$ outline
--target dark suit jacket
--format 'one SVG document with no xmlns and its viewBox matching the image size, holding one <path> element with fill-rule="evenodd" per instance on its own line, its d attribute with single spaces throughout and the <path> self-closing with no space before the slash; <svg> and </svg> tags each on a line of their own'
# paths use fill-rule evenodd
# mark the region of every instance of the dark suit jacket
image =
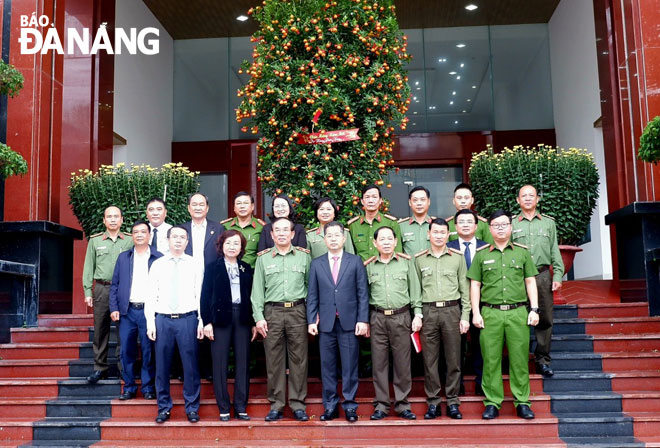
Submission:
<svg viewBox="0 0 660 448">
<path fill-rule="evenodd" d="M 133 246 L 130 250 L 121 252 L 116 262 L 109 294 L 109 304 L 110 312 L 120 311 L 120 315 L 127 315 L 133 276 L 133 258 L 135 250 Z M 162 254 L 149 246 L 151 253 L 148 262 L 149 269 L 156 259 L 160 258 Z"/>
<path fill-rule="evenodd" d="M 230 280 L 223 257 L 219 257 L 216 261 L 206 265 L 201 295 L 201 315 L 204 326 L 210 323 L 222 327 L 230 325 L 232 321 L 232 301 Z M 238 259 L 241 298 L 240 313 L 240 320 L 243 324 L 253 326 L 254 322 L 252 315 L 252 307 L 250 298 L 253 278 L 253 271 L 249 264 Z"/>
<path fill-rule="evenodd" d="M 216 243 L 219 237 L 225 229 L 219 222 L 211 221 L 207 219 L 207 223 L 204 247 L 204 266 L 217 260 L 219 256 L 216 247 Z M 180 225 L 187 230 L 189 237 L 189 241 L 184 253 L 193 256 L 192 220 Z"/>
<path fill-rule="evenodd" d="M 366 270 L 360 257 L 343 251 L 337 285 L 334 284 L 330 263 L 327 254 L 315 258 L 311 263 L 308 287 L 307 306 L 307 315 L 308 323 L 315 323 L 318 314 L 320 318 L 319 330 L 325 332 L 331 332 L 338 312 L 341 328 L 345 331 L 354 331 L 357 322 L 369 323 L 368 288 Z"/>
<path fill-rule="evenodd" d="M 262 231 L 260 235 L 257 252 L 261 252 L 262 250 L 274 247 L 274 242 L 271 235 L 272 227 L 272 223 L 269 223 L 264 226 Z M 306 248 L 307 246 L 306 232 L 304 226 L 301 224 L 294 224 L 294 236 L 291 245 Z"/>
<path fill-rule="evenodd" d="M 447 243 L 447 247 L 452 248 L 458 250 L 462 252 L 464 250 L 461 246 L 460 242 L 457 238 L 456 240 L 450 241 Z M 482 240 L 478 239 L 476 239 L 476 243 L 477 249 L 483 246 L 488 244 L 488 243 Z"/>
</svg>

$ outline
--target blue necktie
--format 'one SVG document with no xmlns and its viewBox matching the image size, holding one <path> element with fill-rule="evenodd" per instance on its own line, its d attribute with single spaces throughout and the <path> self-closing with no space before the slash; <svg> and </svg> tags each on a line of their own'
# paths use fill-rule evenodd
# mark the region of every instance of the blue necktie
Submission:
<svg viewBox="0 0 660 448">
<path fill-rule="evenodd" d="M 471 257 L 470 246 L 470 242 L 464 242 L 463 244 L 465 247 L 464 255 L 466 260 L 467 268 L 469 269 L 471 265 Z"/>
</svg>

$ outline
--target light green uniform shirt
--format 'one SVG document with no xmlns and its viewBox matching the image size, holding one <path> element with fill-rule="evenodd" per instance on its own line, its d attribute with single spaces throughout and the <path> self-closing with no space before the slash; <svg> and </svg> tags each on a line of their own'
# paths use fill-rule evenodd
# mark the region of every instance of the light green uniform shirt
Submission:
<svg viewBox="0 0 660 448">
<path fill-rule="evenodd" d="M 93 281 L 96 279 L 108 282 L 112 280 L 115 264 L 120 253 L 133 247 L 133 241 L 130 234 L 119 232 L 118 236 L 114 242 L 107 231 L 91 236 L 88 243 L 83 271 L 83 288 L 85 297 L 92 297 Z"/>
<path fill-rule="evenodd" d="M 456 300 L 460 299 L 461 309 L 461 320 L 469 321 L 471 307 L 469 291 L 469 281 L 466 276 L 467 268 L 465 258 L 459 251 L 445 247 L 440 256 L 435 256 L 430 249 L 417 254 L 415 258 L 415 263 L 421 286 L 423 304 Z"/>
<path fill-rule="evenodd" d="M 467 275 L 469 279 L 481 282 L 481 302 L 497 305 L 525 302 L 529 299 L 526 293 L 525 278 L 533 277 L 539 273 L 532 260 L 530 252 L 525 248 L 509 242 L 502 252 L 493 245 L 483 246 L 477 250 Z"/>
<path fill-rule="evenodd" d="M 402 252 L 401 234 L 400 227 L 395 217 L 378 212 L 371 224 L 367 222 L 363 215 L 354 218 L 349 221 L 349 229 L 356 252 L 364 261 L 373 256 L 377 256 L 378 252 L 374 244 L 374 233 L 378 228 L 386 226 L 393 229 L 397 240 L 395 252 Z"/>
<path fill-rule="evenodd" d="M 477 228 L 475 232 L 475 237 L 490 244 L 495 244 L 488 224 L 486 219 L 479 216 L 477 224 Z M 449 226 L 449 237 L 448 241 L 457 240 L 459 237 L 456 229 L 456 225 L 454 221 L 454 216 L 446 218 Z"/>
<path fill-rule="evenodd" d="M 327 253 L 328 251 L 324 238 L 324 231 L 322 227 L 317 227 L 306 232 L 307 245 L 307 249 L 310 250 L 310 255 L 312 259 L 316 258 Z M 345 242 L 343 248 L 344 251 L 348 253 L 355 254 L 355 251 L 349 231 L 345 227 L 344 232 Z"/>
<path fill-rule="evenodd" d="M 273 302 L 292 302 L 306 298 L 307 294 L 309 271 L 311 259 L 307 249 L 292 246 L 283 256 L 275 247 L 260 252 L 256 262 L 251 295 L 254 321 L 264 320 L 264 308 L 266 303 Z"/>
<path fill-rule="evenodd" d="M 428 234 L 430 224 L 433 218 L 428 216 L 427 215 L 421 224 L 413 217 L 400 219 L 398 222 L 401 230 L 402 244 L 404 252 L 409 255 L 413 256 L 421 251 L 430 248 L 430 244 Z"/>
<path fill-rule="evenodd" d="M 244 237 L 246 241 L 245 253 L 241 260 L 245 262 L 254 268 L 257 257 L 257 250 L 260 237 L 264 225 L 265 225 L 264 221 L 254 217 L 253 216 L 250 222 L 246 227 L 241 227 L 238 222 L 238 217 L 233 217 L 220 222 L 222 223 L 227 230 L 231 229 L 239 231 Z"/>
<path fill-rule="evenodd" d="M 422 314 L 421 290 L 416 268 L 411 258 L 404 254 L 396 253 L 388 263 L 381 262 L 378 256 L 373 257 L 366 262 L 367 273 L 370 293 L 370 305 L 390 310 L 396 310 L 409 304 L 415 314 Z"/>
<path fill-rule="evenodd" d="M 553 269 L 553 282 L 561 282 L 564 274 L 564 266 L 558 246 L 555 220 L 548 216 L 537 213 L 531 220 L 525 218 L 522 214 L 514 216 L 512 222 L 512 241 L 525 245 L 531 253 L 532 259 L 537 267 L 545 265 L 552 265 Z"/>
</svg>

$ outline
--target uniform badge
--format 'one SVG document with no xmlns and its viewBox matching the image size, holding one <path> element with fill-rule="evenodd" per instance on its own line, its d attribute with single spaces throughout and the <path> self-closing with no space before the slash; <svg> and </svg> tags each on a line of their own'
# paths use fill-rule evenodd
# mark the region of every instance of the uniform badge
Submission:
<svg viewBox="0 0 660 448">
<path fill-rule="evenodd" d="M 489 260 L 484 260 L 483 264 L 491 264 L 495 262 L 495 260 L 493 259 Z"/>
</svg>

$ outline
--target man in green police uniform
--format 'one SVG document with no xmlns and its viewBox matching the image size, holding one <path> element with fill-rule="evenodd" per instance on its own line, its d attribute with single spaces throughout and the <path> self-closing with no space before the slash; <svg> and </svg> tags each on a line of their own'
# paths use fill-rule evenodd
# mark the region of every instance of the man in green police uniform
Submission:
<svg viewBox="0 0 660 448">
<path fill-rule="evenodd" d="M 90 236 L 87 248 L 83 272 L 83 286 L 85 301 L 88 307 L 93 307 L 94 325 L 93 349 L 95 358 L 94 371 L 86 380 L 90 383 L 96 383 L 101 379 L 107 377 L 109 366 L 107 361 L 111 320 L 109 306 L 109 295 L 111 282 L 116 261 L 120 253 L 131 248 L 133 244 L 131 235 L 120 231 L 123 220 L 122 211 L 117 206 L 108 206 L 104 212 L 103 222 L 106 228 L 104 232 Z"/>
<path fill-rule="evenodd" d="M 398 242 L 394 232 L 389 226 L 376 229 L 374 244 L 380 254 L 365 261 L 370 292 L 370 331 L 375 397 L 374 402 L 375 410 L 371 417 L 372 420 L 380 420 L 386 417 L 390 408 L 389 383 L 389 354 L 391 349 L 393 356 L 393 384 L 395 399 L 395 411 L 402 418 L 410 420 L 416 419 L 408 399 L 412 384 L 411 375 L 411 351 L 410 332 L 420 331 L 422 324 L 422 310 L 420 285 L 415 266 L 409 255 L 394 252 Z M 411 309 L 416 317 L 411 320 Z"/>
<path fill-rule="evenodd" d="M 431 203 L 429 190 L 422 186 L 418 186 L 409 191 L 409 205 L 413 213 L 412 217 L 400 219 L 398 222 L 401 228 L 402 242 L 404 252 L 409 255 L 413 255 L 430 247 L 429 240 L 429 226 L 433 218 L 427 215 Z"/>
<path fill-rule="evenodd" d="M 227 230 L 232 229 L 239 231 L 246 240 L 245 252 L 242 260 L 254 268 L 256 263 L 258 242 L 265 222 L 253 216 L 254 206 L 254 199 L 248 192 L 242 191 L 235 195 L 233 200 L 235 217 L 226 219 L 221 222 Z"/>
<path fill-rule="evenodd" d="M 470 294 L 473 313 L 473 324 L 481 329 L 480 342 L 484 363 L 483 368 L 482 387 L 485 395 L 483 419 L 492 419 L 497 417 L 503 400 L 502 357 L 503 344 L 505 339 L 509 357 L 510 386 L 518 416 L 525 419 L 535 418 L 529 402 L 530 387 L 528 366 L 529 346 L 529 325 L 535 326 L 539 322 L 536 282 L 535 277 L 538 272 L 529 252 L 525 247 L 510 241 L 511 231 L 511 214 L 502 210 L 497 210 L 489 217 L 489 224 L 495 244 L 481 247 L 476 254 L 467 275 L 471 280 Z M 532 307 L 527 313 L 527 299 Z"/>
<path fill-rule="evenodd" d="M 455 187 L 454 192 L 453 203 L 457 211 L 465 209 L 470 209 L 474 203 L 474 198 L 470 184 L 462 183 Z M 475 237 L 490 244 L 494 242 L 490 232 L 485 218 L 478 216 L 477 228 L 475 233 Z M 445 219 L 449 225 L 449 242 L 459 238 L 456 227 L 453 215 Z"/>
<path fill-rule="evenodd" d="M 268 399 L 271 405 L 266 421 L 274 421 L 282 418 L 282 411 L 285 405 L 286 385 L 286 368 L 285 355 L 288 355 L 289 379 L 289 406 L 292 410 L 296 420 L 307 421 L 308 417 L 305 411 L 305 401 L 307 393 L 308 351 L 307 321 L 305 299 L 307 295 L 308 277 L 311 260 L 307 249 L 291 246 L 294 224 L 287 218 L 276 218 L 272 223 L 272 237 L 276 246 L 260 252 L 256 263 L 251 298 L 254 318 L 257 330 L 264 338 L 267 371 Z"/>
<path fill-rule="evenodd" d="M 349 230 L 357 253 L 364 261 L 373 256 L 378 255 L 378 252 L 373 244 L 375 231 L 381 227 L 388 226 L 393 230 L 396 240 L 395 252 L 402 252 L 400 227 L 395 217 L 387 214 L 383 214 L 379 211 L 383 202 L 380 188 L 376 185 L 372 184 L 364 187 L 362 191 L 362 197 L 361 202 L 365 210 L 365 214 L 354 218 L 348 221 Z"/>
<path fill-rule="evenodd" d="M 539 199 L 535 187 L 526 184 L 519 191 L 517 201 L 521 208 L 521 213 L 513 217 L 512 230 L 512 240 L 527 246 L 539 273 L 536 277 L 540 312 L 539 323 L 535 328 L 536 342 L 535 355 L 536 371 L 546 377 L 553 376 L 550 353 L 553 322 L 553 291 L 561 289 L 564 267 L 558 245 L 555 219 L 537 212 L 537 206 Z M 550 275 L 550 265 L 553 269 L 552 279 Z"/>
<path fill-rule="evenodd" d="M 421 341 L 425 373 L 425 390 L 427 397 L 428 408 L 424 418 L 433 419 L 440 415 L 440 393 L 442 388 L 438 368 L 440 347 L 444 347 L 444 355 L 446 366 L 446 381 L 447 415 L 453 419 L 461 419 L 459 393 L 461 378 L 461 334 L 465 334 L 469 330 L 470 302 L 466 260 L 460 251 L 446 246 L 448 235 L 448 225 L 444 219 L 437 218 L 432 221 L 428 232 L 431 248 L 415 254 L 415 262 L 422 290 L 423 327 L 421 333 Z"/>
</svg>

